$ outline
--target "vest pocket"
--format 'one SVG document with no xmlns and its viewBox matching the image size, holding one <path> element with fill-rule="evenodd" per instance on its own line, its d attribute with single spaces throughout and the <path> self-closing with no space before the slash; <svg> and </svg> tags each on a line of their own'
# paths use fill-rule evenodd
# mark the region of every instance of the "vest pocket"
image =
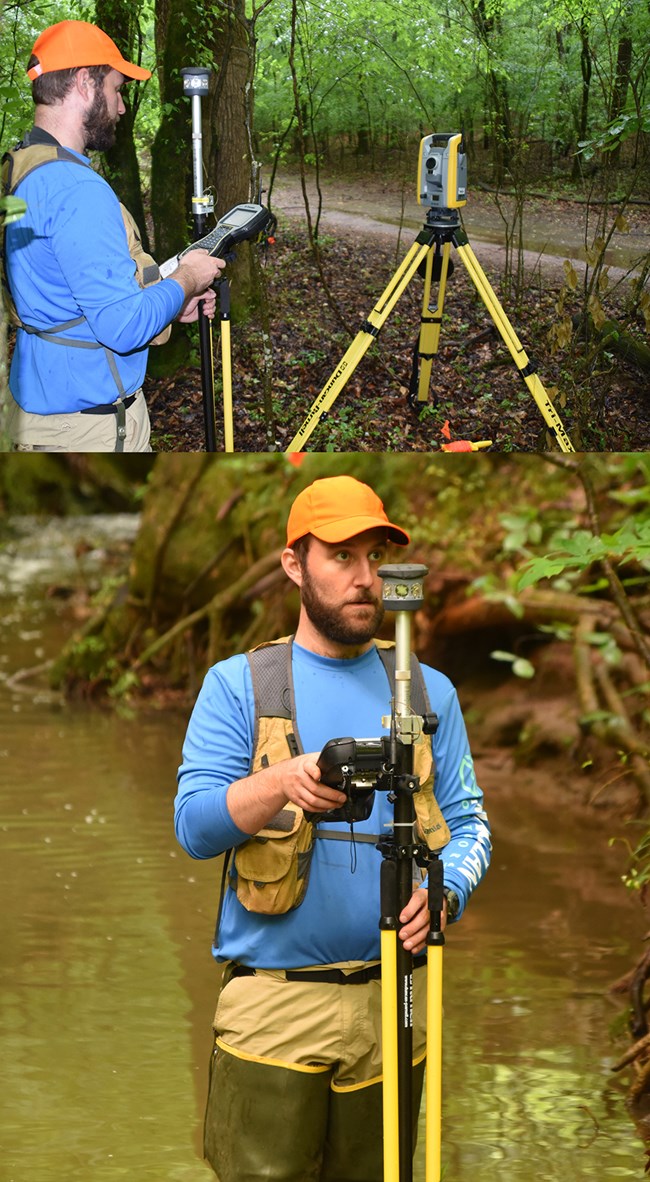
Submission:
<svg viewBox="0 0 650 1182">
<path fill-rule="evenodd" d="M 437 851 L 444 847 L 450 839 L 450 831 L 430 789 L 425 785 L 414 797 L 414 804 L 416 816 L 418 834 L 426 843 L 430 850 Z"/>
<path fill-rule="evenodd" d="M 313 825 L 305 820 L 302 811 L 296 806 L 288 804 L 257 834 L 237 848 L 234 860 L 235 873 L 231 883 L 239 901 L 248 911 L 261 914 L 283 914 L 295 908 L 302 902 L 307 886 L 313 848 Z"/>
</svg>

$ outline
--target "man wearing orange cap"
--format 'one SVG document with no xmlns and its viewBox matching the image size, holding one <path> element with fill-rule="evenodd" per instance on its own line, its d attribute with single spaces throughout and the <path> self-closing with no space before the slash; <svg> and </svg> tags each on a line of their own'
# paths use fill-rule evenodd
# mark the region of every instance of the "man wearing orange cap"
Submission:
<svg viewBox="0 0 650 1182">
<path fill-rule="evenodd" d="M 379 570 L 391 545 L 406 546 L 409 534 L 389 520 L 380 498 L 366 485 L 346 475 L 317 480 L 298 495 L 290 512 L 282 566 L 302 597 L 296 635 L 220 662 L 208 672 L 187 729 L 175 808 L 176 834 L 188 854 L 204 860 L 231 850 L 233 857 L 217 923 L 213 954 L 225 966 L 214 1025 L 216 1034 L 205 1126 L 205 1153 L 221 1182 L 308 1182 L 380 1182 L 383 1176 L 381 1086 L 379 837 L 393 821 L 386 792 L 375 792 L 370 815 L 351 825 L 336 814 L 347 797 L 321 782 L 318 754 L 329 739 L 378 735 L 392 698 L 390 648 L 374 640 L 383 616 Z M 415 745 L 414 766 L 421 783 L 416 798 L 439 837 L 445 876 L 445 922 L 457 920 L 489 864 L 490 836 L 455 689 L 444 675 L 421 665 L 418 692 L 426 709 L 437 713 L 440 724 L 434 737 L 421 735 Z M 423 950 L 429 923 L 426 892 L 418 883 L 401 915 L 399 937 L 414 956 L 414 1099 L 419 1107 L 425 1043 Z"/>
<path fill-rule="evenodd" d="M 149 451 L 149 416 L 142 392 L 149 343 L 158 343 L 173 320 L 191 321 L 197 317 L 199 300 L 205 300 L 207 314 L 213 315 L 215 298 L 210 286 L 225 263 L 201 250 L 190 252 L 172 277 L 161 281 L 156 264 L 142 248 L 136 226 L 107 183 L 92 167 L 86 152 L 112 147 L 117 123 L 125 109 L 120 90 L 129 79 L 148 80 L 151 72 L 125 60 L 112 40 L 95 25 L 76 20 L 59 22 L 44 31 L 35 43 L 27 71 L 36 108 L 33 128 L 5 159 L 3 170 L 4 193 L 15 193 L 27 203 L 26 215 L 5 229 L 4 295 L 18 334 L 10 372 L 11 398 L 6 426 L 17 451 Z"/>
</svg>

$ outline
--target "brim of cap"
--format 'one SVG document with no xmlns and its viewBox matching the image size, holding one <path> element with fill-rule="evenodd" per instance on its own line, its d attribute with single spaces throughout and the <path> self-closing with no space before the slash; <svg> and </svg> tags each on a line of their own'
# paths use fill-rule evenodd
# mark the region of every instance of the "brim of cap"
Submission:
<svg viewBox="0 0 650 1182">
<path fill-rule="evenodd" d="M 136 80 L 146 80 L 150 79 L 152 75 L 150 71 L 134 64 L 121 59 L 119 63 L 115 62 L 108 63 L 114 68 L 122 73 L 127 77 Z"/>
<path fill-rule="evenodd" d="M 120 57 L 107 61 L 104 56 L 101 61 L 92 61 L 86 60 L 82 63 L 75 62 L 74 66 L 79 68 L 100 65 L 107 65 L 123 74 L 126 78 L 145 81 L 151 78 L 151 71 L 145 69 Z M 73 67 L 57 64 L 45 69 L 39 64 L 27 71 L 27 75 L 33 82 L 38 77 L 50 72 L 55 72 L 61 69 Z"/>
<path fill-rule="evenodd" d="M 356 516 L 311 528 L 309 532 L 324 542 L 333 543 L 341 542 L 353 537 L 367 530 L 378 528 L 385 529 L 390 541 L 400 546 L 407 546 L 410 542 L 410 537 L 407 532 L 394 525 L 376 517 Z"/>
</svg>

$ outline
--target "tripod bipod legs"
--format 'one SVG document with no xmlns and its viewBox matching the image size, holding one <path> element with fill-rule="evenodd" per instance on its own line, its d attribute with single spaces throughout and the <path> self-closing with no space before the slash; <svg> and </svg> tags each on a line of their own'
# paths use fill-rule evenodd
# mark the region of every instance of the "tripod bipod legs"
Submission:
<svg viewBox="0 0 650 1182">
<path fill-rule="evenodd" d="M 412 1182 L 413 1132 L 412 1128 L 413 970 L 412 955 L 405 950 L 398 936 L 399 916 L 411 893 L 411 861 L 387 840 L 382 849 L 383 857 L 380 881 L 381 900 L 382 1024 L 384 1182 Z"/>
<path fill-rule="evenodd" d="M 412 890 L 411 872 L 414 847 L 388 839 L 379 846 L 383 856 L 380 881 L 381 903 L 382 1026 L 384 1182 L 412 1182 L 413 1172 L 412 1078 L 413 1068 L 413 958 L 403 947 L 398 935 L 400 913 Z M 417 847 L 416 861 L 428 865 L 428 902 L 430 925 L 427 937 L 426 1066 L 426 1126 L 425 1145 L 427 1182 L 439 1182 L 441 1175 L 442 1052 L 442 982 L 444 935 L 442 928 L 443 905 L 443 863 L 438 855 Z"/>
<path fill-rule="evenodd" d="M 427 215 L 427 222 L 324 387 L 313 403 L 304 421 L 287 448 L 287 452 L 301 451 L 323 415 L 327 412 L 343 389 L 413 277 L 425 261 L 425 282 L 418 353 L 421 363 L 417 400 L 418 405 L 427 401 L 433 360 L 438 350 L 451 247 L 455 246 L 462 261 L 496 328 L 507 347 L 519 372 L 549 428 L 554 432 L 561 452 L 574 452 L 573 447 L 559 416 L 478 261 L 461 226 L 458 211 L 454 209 L 430 210 Z M 430 306 L 435 259 L 440 260 L 438 303 L 434 310 Z"/>
<path fill-rule="evenodd" d="M 461 226 L 457 212 L 451 210 L 452 218 L 441 218 L 440 224 L 435 226 L 435 255 L 430 252 L 426 262 L 418 356 L 420 360 L 420 374 L 417 386 L 417 401 L 410 397 L 411 406 L 422 405 L 428 398 L 433 360 L 438 351 L 451 247 L 454 246 L 505 345 L 547 425 L 554 433 L 561 451 L 574 452 L 573 447 L 560 418 L 513 327 L 486 276 Z M 431 290 L 434 274 L 438 281 L 438 301 L 435 308 L 431 308 Z M 437 262 L 437 275 L 433 270 Z"/>
</svg>

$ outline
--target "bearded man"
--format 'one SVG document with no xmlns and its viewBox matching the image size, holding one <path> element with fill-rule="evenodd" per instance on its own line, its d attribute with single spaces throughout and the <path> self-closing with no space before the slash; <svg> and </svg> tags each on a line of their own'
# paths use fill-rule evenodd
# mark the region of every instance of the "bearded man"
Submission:
<svg viewBox="0 0 650 1182">
<path fill-rule="evenodd" d="M 121 93 L 126 81 L 149 79 L 151 72 L 125 60 L 113 41 L 95 25 L 75 20 L 59 22 L 45 30 L 35 42 L 27 70 L 35 106 L 34 126 L 3 160 L 3 192 L 21 197 L 28 207 L 24 215 L 4 230 L 3 297 L 18 334 L 11 367 L 7 429 L 16 451 L 149 451 L 150 419 L 142 391 L 149 345 L 167 340 L 169 324 L 176 319 L 187 322 L 197 318 L 199 301 L 204 301 L 206 315 L 214 315 L 215 296 L 211 286 L 225 264 L 202 250 L 190 251 L 172 277 L 161 281 L 155 261 L 143 250 L 136 226 L 106 181 L 92 167 L 87 152 L 108 150 L 114 142 L 116 125 L 125 108 Z"/>
<path fill-rule="evenodd" d="M 207 673 L 187 730 L 175 809 L 177 838 L 190 855 L 204 860 L 234 850 L 213 947 L 214 959 L 225 964 L 217 1009 L 205 1132 L 205 1154 L 221 1182 L 380 1182 L 383 1177 L 379 839 L 394 818 L 386 792 L 377 792 L 368 819 L 350 823 L 331 814 L 345 803 L 345 795 L 321 782 L 318 754 L 329 739 L 377 735 L 392 700 L 389 648 L 374 639 L 383 615 L 379 569 L 392 546 L 410 542 L 406 531 L 390 522 L 380 499 L 368 486 L 347 475 L 315 481 L 298 495 L 290 511 L 282 564 L 289 579 L 300 589 L 301 605 L 295 636 L 222 661 Z M 418 738 L 414 764 L 428 821 L 442 850 L 445 885 L 444 922 L 456 922 L 490 862 L 490 836 L 456 693 L 446 676 L 421 664 L 421 693 L 426 708 L 438 715 L 437 733 Z M 430 923 L 426 891 L 415 874 L 412 896 L 399 917 L 399 938 L 414 958 L 413 1117 L 417 1118 L 425 1056 L 425 979 L 423 950 Z"/>
</svg>

